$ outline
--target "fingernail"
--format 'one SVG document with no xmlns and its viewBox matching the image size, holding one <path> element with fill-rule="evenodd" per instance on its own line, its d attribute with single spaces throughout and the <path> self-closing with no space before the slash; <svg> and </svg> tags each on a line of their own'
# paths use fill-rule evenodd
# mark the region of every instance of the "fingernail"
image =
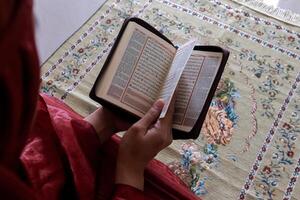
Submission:
<svg viewBox="0 0 300 200">
<path fill-rule="evenodd" d="M 154 104 L 154 106 L 156 109 L 160 109 L 159 110 L 163 108 L 164 104 L 164 103 L 163 99 L 161 99 L 157 100 Z"/>
</svg>

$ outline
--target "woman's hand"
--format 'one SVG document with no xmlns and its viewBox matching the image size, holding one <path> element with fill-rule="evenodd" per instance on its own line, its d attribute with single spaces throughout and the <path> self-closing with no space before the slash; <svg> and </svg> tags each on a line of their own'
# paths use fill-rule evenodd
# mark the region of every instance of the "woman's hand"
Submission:
<svg viewBox="0 0 300 200">
<path fill-rule="evenodd" d="M 172 118 L 174 110 L 174 102 L 171 104 L 170 109 L 165 117 L 166 118 L 158 119 L 164 105 L 163 100 L 157 100 L 154 104 L 150 110 L 146 114 L 146 115 L 137 122 L 131 127 L 129 129 L 123 137 L 120 145 L 117 163 L 116 179 L 116 183 L 129 185 L 139 189 L 143 190 L 144 184 L 144 170 L 149 161 L 155 157 L 157 153 L 172 143 Z"/>
<path fill-rule="evenodd" d="M 102 107 L 100 107 L 94 112 L 88 116 L 84 119 L 92 125 L 96 131 L 100 139 L 100 142 L 103 143 L 108 139 L 114 134 L 121 131 L 127 130 L 130 126 L 131 124 L 123 120 L 117 116 L 115 115 L 110 111 Z"/>
</svg>

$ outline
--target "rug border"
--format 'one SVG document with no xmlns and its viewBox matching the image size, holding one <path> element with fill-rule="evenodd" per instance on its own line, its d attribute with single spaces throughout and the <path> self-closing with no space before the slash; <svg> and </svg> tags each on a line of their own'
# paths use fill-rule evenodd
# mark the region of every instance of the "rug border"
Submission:
<svg viewBox="0 0 300 200">
<path fill-rule="evenodd" d="M 231 1 L 246 7 L 255 11 L 273 18 L 285 23 L 295 26 L 300 27 L 300 14 L 297 13 L 288 9 L 284 9 L 279 7 L 275 7 L 271 5 L 268 5 L 261 0 L 229 0 Z"/>
<path fill-rule="evenodd" d="M 105 0 L 99 8 L 97 8 L 95 12 L 81 25 L 70 35 L 51 53 L 44 62 L 40 63 L 40 67 L 42 68 L 54 55 L 59 49 L 63 46 L 76 34 L 95 16 L 98 12 L 100 10 L 104 7 L 104 5 L 110 0 Z"/>
</svg>

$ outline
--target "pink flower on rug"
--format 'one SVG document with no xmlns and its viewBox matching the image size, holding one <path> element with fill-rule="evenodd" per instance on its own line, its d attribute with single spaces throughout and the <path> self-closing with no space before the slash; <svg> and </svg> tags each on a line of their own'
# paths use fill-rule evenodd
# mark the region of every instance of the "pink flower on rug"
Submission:
<svg viewBox="0 0 300 200">
<path fill-rule="evenodd" d="M 265 34 L 261 31 L 257 31 L 257 35 L 261 36 Z"/>
<path fill-rule="evenodd" d="M 205 12 L 207 10 L 204 8 L 200 7 L 199 10 L 201 12 Z"/>
<path fill-rule="evenodd" d="M 226 15 L 230 17 L 234 16 L 233 15 L 233 13 L 231 12 L 227 12 Z"/>
<path fill-rule="evenodd" d="M 77 68 L 73 69 L 73 74 L 78 74 L 79 73 L 79 69 L 75 69 Z"/>
<path fill-rule="evenodd" d="M 188 186 L 189 186 L 192 180 L 192 178 L 190 174 L 188 169 L 186 169 L 182 166 L 180 162 L 174 161 L 170 163 L 169 162 L 168 166 L 172 172 L 176 175 Z"/>
<path fill-rule="evenodd" d="M 108 39 L 105 37 L 104 37 L 100 40 L 104 43 L 106 43 Z"/>
<path fill-rule="evenodd" d="M 231 120 L 229 120 L 225 111 L 215 107 L 210 107 L 203 125 L 203 132 L 209 144 L 220 144 L 225 145 L 230 143 L 233 133 L 233 124 Z"/>
<path fill-rule="evenodd" d="M 283 125 L 283 129 L 284 128 L 288 130 L 290 130 L 292 128 L 290 124 L 285 122 Z"/>
<path fill-rule="evenodd" d="M 292 151 L 288 151 L 287 154 L 288 157 L 292 158 L 294 156 L 294 152 Z"/>
<path fill-rule="evenodd" d="M 268 174 L 270 174 L 272 171 L 270 167 L 269 166 L 265 166 L 263 169 L 263 173 L 264 172 Z"/>
<path fill-rule="evenodd" d="M 236 15 L 235 18 L 237 20 L 241 20 L 243 18 L 239 15 Z"/>
<path fill-rule="evenodd" d="M 46 84 L 49 85 L 50 85 L 54 82 L 52 80 L 48 80 Z"/>
<path fill-rule="evenodd" d="M 288 41 L 293 42 L 295 41 L 295 38 L 293 36 L 289 36 L 288 39 Z"/>
<path fill-rule="evenodd" d="M 83 53 L 84 51 L 83 47 L 82 49 L 81 47 L 78 51 L 78 53 Z"/>
</svg>

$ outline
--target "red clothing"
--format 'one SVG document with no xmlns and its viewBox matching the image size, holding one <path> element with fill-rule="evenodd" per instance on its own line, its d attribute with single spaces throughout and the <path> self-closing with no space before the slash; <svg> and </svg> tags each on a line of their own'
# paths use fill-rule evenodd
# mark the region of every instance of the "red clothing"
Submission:
<svg viewBox="0 0 300 200">
<path fill-rule="evenodd" d="M 145 174 L 145 192 L 140 191 L 132 187 L 124 185 L 114 185 L 115 160 L 117 155 L 120 138 L 116 136 L 100 148 L 99 141 L 97 135 L 92 126 L 81 118 L 81 117 L 60 101 L 52 97 L 41 95 L 37 109 L 36 121 L 30 134 L 26 145 L 21 155 L 21 159 L 32 186 L 36 194 L 39 199 L 58 199 L 65 188 L 65 184 L 70 184 L 73 194 L 77 194 L 82 199 L 94 199 L 96 195 L 100 199 L 111 199 L 114 192 L 114 199 L 194 199 L 195 197 L 177 177 L 164 165 L 158 161 L 153 160 L 149 165 Z"/>
<path fill-rule="evenodd" d="M 0 199 L 41 199 L 45 200 L 60 199 L 134 199 L 197 199 L 176 176 L 171 173 L 166 166 L 159 162 L 154 160 L 150 163 L 145 173 L 145 192 L 140 191 L 130 186 L 114 184 L 115 160 L 120 139 L 115 136 L 101 147 L 93 127 L 59 100 L 45 95 L 38 96 L 39 78 L 39 69 L 38 58 L 33 33 L 32 0 L 16 1 L 12 9 L 1 9 L 8 12 L 0 16 L 7 16 L 0 20 L 0 54 L 1 58 L 0 79 L 0 90 L 2 96 L 0 100 Z M 8 7 L 10 4 L 0 5 Z"/>
</svg>

